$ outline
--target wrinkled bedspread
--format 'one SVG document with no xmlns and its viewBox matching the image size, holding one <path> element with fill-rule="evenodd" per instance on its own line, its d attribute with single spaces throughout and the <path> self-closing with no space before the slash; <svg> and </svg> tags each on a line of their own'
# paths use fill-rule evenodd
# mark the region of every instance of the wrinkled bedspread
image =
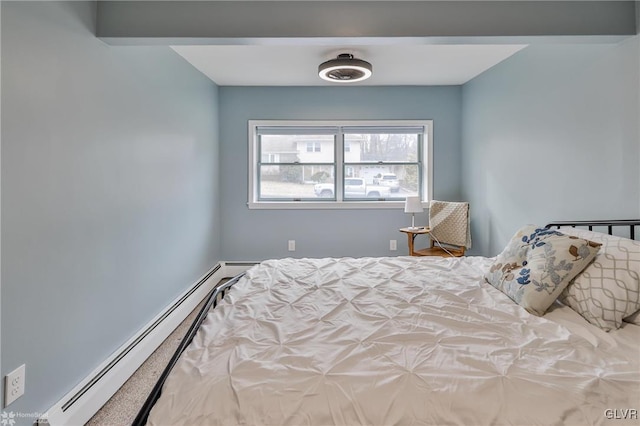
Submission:
<svg viewBox="0 0 640 426">
<path fill-rule="evenodd" d="M 586 328 L 582 331 L 558 321 L 532 316 L 480 279 L 492 260 L 478 257 L 453 259 L 400 257 L 392 258 L 292 259 L 268 260 L 250 269 L 206 320 L 170 376 L 149 418 L 150 425 L 405 425 L 409 424 L 454 425 L 512 424 L 517 425 L 556 425 L 625 424 L 623 420 L 607 420 L 607 409 L 640 409 L 640 327 L 631 325 L 606 335 L 580 319 L 571 323 Z"/>
</svg>

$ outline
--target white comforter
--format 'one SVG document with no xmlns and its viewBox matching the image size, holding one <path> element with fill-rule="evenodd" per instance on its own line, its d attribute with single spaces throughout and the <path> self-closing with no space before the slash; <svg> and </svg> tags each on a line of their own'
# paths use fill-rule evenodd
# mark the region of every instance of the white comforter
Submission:
<svg viewBox="0 0 640 426">
<path fill-rule="evenodd" d="M 543 318 L 532 316 L 494 288 L 480 282 L 491 259 L 472 257 L 454 259 L 398 257 L 394 258 L 269 260 L 249 270 L 245 277 L 232 288 L 224 302 L 211 312 L 194 340 L 175 367 L 149 417 L 150 425 L 333 425 L 398 425 L 402 424 L 459 425 L 511 424 L 516 425 L 583 425 L 608 423 L 608 417 L 628 417 L 631 424 L 639 423 L 627 409 L 640 409 L 640 326 L 626 325 L 623 329 L 607 334 L 588 324 L 570 309 L 558 307 Z M 614 418 L 615 425 L 626 421 Z"/>
</svg>

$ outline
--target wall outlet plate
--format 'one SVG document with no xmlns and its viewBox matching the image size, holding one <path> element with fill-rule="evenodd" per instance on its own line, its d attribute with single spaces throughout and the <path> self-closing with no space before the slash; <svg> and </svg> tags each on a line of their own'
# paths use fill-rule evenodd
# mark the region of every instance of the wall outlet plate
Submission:
<svg viewBox="0 0 640 426">
<path fill-rule="evenodd" d="M 296 250 L 295 245 L 295 240 L 288 240 L 288 251 L 294 251 Z"/>
<path fill-rule="evenodd" d="M 5 407 L 12 403 L 18 398 L 24 394 L 25 390 L 25 374 L 26 368 L 25 364 L 23 364 L 10 373 L 5 376 L 5 398 L 4 405 Z"/>
</svg>

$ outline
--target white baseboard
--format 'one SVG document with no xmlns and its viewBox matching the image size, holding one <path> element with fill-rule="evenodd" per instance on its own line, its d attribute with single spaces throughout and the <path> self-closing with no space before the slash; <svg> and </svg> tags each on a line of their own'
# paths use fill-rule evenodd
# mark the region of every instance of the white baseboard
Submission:
<svg viewBox="0 0 640 426">
<path fill-rule="evenodd" d="M 223 278 L 231 277 L 243 272 L 256 263 L 250 262 L 220 262 L 187 290 L 174 300 L 160 313 L 118 349 L 57 403 L 47 411 L 47 417 L 38 419 L 38 425 L 64 426 L 85 424 L 98 411 L 175 329 L 196 307 Z"/>
<path fill-rule="evenodd" d="M 241 262 L 237 261 L 225 261 L 227 262 L 222 262 L 224 266 L 224 270 L 228 277 L 232 277 L 242 273 L 260 262 L 254 261 L 245 261 Z"/>
</svg>

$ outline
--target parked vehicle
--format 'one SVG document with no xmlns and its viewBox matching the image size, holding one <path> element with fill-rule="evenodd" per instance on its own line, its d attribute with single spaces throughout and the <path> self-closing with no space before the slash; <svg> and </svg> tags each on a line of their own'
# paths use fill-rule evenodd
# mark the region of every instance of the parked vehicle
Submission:
<svg viewBox="0 0 640 426">
<path fill-rule="evenodd" d="M 387 186 L 373 185 L 367 185 L 364 178 L 345 178 L 345 198 L 387 198 L 390 194 L 390 190 Z M 317 197 L 329 198 L 334 197 L 335 192 L 333 183 L 319 183 L 314 186 L 314 191 Z"/>
<path fill-rule="evenodd" d="M 378 177 L 374 178 L 373 182 L 376 185 L 384 186 L 390 188 L 391 192 L 398 192 L 400 188 L 399 181 L 396 175 L 392 173 L 385 173 Z"/>
</svg>

